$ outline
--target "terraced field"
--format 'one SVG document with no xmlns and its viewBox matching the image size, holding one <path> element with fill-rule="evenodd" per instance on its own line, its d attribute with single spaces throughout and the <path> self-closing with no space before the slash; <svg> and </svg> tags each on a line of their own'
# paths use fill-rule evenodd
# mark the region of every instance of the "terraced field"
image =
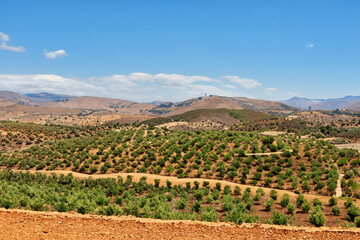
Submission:
<svg viewBox="0 0 360 240">
<path fill-rule="evenodd" d="M 360 224 L 359 195 L 358 181 L 359 153 L 353 150 L 339 149 L 328 143 L 311 137 L 304 139 L 291 134 L 281 134 L 277 136 L 264 136 L 254 132 L 222 131 L 176 131 L 149 127 L 113 126 L 104 126 L 88 128 L 64 128 L 56 126 L 41 126 L 12 123 L 3 125 L 2 136 L 3 148 L 0 158 L 0 164 L 4 170 L 0 172 L 0 206 L 7 208 L 31 209 L 38 211 L 51 211 L 87 213 L 106 215 L 131 215 L 148 218 L 235 222 L 239 224 L 246 222 L 302 226 L 354 226 Z M 43 140 L 18 148 L 15 139 L 26 139 L 37 135 Z M 336 193 L 338 182 L 342 193 L 342 198 L 331 197 Z M 343 178 L 339 180 L 339 174 L 344 174 Z"/>
</svg>

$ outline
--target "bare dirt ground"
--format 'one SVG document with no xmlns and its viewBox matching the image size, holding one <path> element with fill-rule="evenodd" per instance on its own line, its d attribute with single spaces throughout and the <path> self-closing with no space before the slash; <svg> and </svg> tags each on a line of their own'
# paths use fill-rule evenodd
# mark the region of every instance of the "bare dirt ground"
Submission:
<svg viewBox="0 0 360 240">
<path fill-rule="evenodd" d="M 315 239 L 319 240 L 342 239 L 360 239 L 360 229 L 330 228 L 297 227 L 251 224 L 238 225 L 230 223 L 209 223 L 194 221 L 180 221 L 145 219 L 125 216 L 119 217 L 105 217 L 90 215 L 83 215 L 71 213 L 35 212 L 20 210 L 10 210 L 0 209 L 0 228 L 1 230 L 0 239 L 251 239 Z"/>
<path fill-rule="evenodd" d="M 340 149 L 353 149 L 359 151 L 360 151 L 360 143 L 351 143 L 347 144 L 339 144 L 333 145 Z"/>
<path fill-rule="evenodd" d="M 278 131 L 265 131 L 258 134 L 260 134 L 260 135 L 275 136 L 281 135 L 283 134 L 287 134 L 286 132 Z"/>
</svg>

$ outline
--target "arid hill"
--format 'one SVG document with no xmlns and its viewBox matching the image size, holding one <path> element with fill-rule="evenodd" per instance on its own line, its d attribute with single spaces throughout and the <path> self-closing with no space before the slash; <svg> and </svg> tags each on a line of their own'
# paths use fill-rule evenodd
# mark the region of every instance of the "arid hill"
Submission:
<svg viewBox="0 0 360 240">
<path fill-rule="evenodd" d="M 356 101 L 358 102 L 354 102 L 350 104 L 345 107 L 347 109 L 355 111 L 360 111 L 360 101 Z"/>
<path fill-rule="evenodd" d="M 77 109 L 100 110 L 104 110 L 112 112 L 131 113 L 135 114 L 139 114 L 145 112 L 149 109 L 153 108 L 153 104 L 143 104 L 125 100 L 108 98 L 92 97 L 85 96 L 83 97 L 79 97 L 65 101 L 51 102 L 42 104 L 43 107 L 53 107 L 62 108 Z"/>
<path fill-rule="evenodd" d="M 190 99 L 186 101 L 178 103 L 163 103 L 153 108 L 148 112 L 158 115 L 169 116 L 181 114 L 192 110 L 201 109 L 217 109 L 221 108 L 234 109 L 249 109 L 271 113 L 287 114 L 298 110 L 297 108 L 293 107 L 287 105 L 282 103 L 262 100 L 253 99 L 238 97 L 235 98 L 229 97 L 211 96 L 209 97 L 202 97 Z"/>
<path fill-rule="evenodd" d="M 194 98 L 181 102 L 176 103 L 168 102 L 163 102 L 159 105 L 147 103 L 139 103 L 131 101 L 119 99 L 86 96 L 80 97 L 75 97 L 64 95 L 44 93 L 35 94 L 31 94 L 27 96 L 11 92 L 0 92 L 0 106 L 1 120 L 12 120 L 16 119 L 20 121 L 41 123 L 50 122 L 61 124 L 93 124 L 99 122 L 124 122 L 124 114 L 128 114 L 125 119 L 131 119 L 130 122 L 143 121 L 150 118 L 145 116 L 158 116 L 165 117 L 179 115 L 190 111 L 202 109 L 232 109 L 236 110 L 247 109 L 264 112 L 272 114 L 285 115 L 297 112 L 299 109 L 287 105 L 283 103 L 277 102 L 244 98 L 238 98 L 215 96 Z M 237 121 L 234 117 L 231 122 Z M 126 124 L 129 121 L 125 120 Z"/>
<path fill-rule="evenodd" d="M 265 113 L 248 109 L 230 109 L 220 108 L 218 109 L 200 109 L 194 110 L 177 115 L 166 117 L 160 117 L 144 121 L 144 124 L 154 125 L 158 125 L 171 122 L 182 122 L 184 121 L 190 123 L 213 122 L 218 123 L 229 126 L 238 122 L 248 122 L 264 120 L 277 118 L 278 117 Z"/>
<path fill-rule="evenodd" d="M 3 100 L 7 100 L 13 103 L 24 105 L 33 105 L 37 103 L 32 100 L 32 99 L 28 97 L 14 92 L 8 91 L 0 91 L 0 99 Z"/>
<path fill-rule="evenodd" d="M 0 100 L 0 120 L 6 120 L 17 119 L 29 116 L 34 116 L 55 115 L 64 115 L 79 114 L 83 111 L 76 109 L 66 110 L 66 111 L 62 108 L 52 108 L 34 107 L 16 104 L 5 100 Z"/>
</svg>

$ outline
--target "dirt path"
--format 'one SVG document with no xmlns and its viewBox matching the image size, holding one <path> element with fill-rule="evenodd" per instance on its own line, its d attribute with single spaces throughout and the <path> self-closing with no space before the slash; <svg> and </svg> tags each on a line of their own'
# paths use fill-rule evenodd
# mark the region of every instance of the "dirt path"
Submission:
<svg viewBox="0 0 360 240">
<path fill-rule="evenodd" d="M 282 155 L 283 153 L 283 151 L 276 151 L 278 152 L 274 152 L 260 153 L 247 153 L 244 155 L 249 156 L 269 156 L 275 154 Z M 286 151 L 292 152 L 294 150 L 290 149 Z"/>
<path fill-rule="evenodd" d="M 250 188 L 254 193 L 259 187 L 255 186 L 240 184 L 228 181 L 222 180 L 209 179 L 199 178 L 180 178 L 169 176 L 164 176 L 152 174 L 140 173 L 121 173 L 101 174 L 97 174 L 91 175 L 75 172 L 63 170 L 55 170 L 51 171 L 41 170 L 31 170 L 28 172 L 33 173 L 39 172 L 44 173 L 50 175 L 51 173 L 62 174 L 66 175 L 70 173 L 76 178 L 80 178 L 82 179 L 90 177 L 94 179 L 103 178 L 116 178 L 121 177 L 125 179 L 128 175 L 133 176 L 133 181 L 139 181 L 141 177 L 147 177 L 146 181 L 150 184 L 154 184 L 154 179 L 160 179 L 160 186 L 166 186 L 166 181 L 171 181 L 173 185 L 177 185 L 186 186 L 186 182 L 190 182 L 193 187 L 195 181 L 199 182 L 201 187 L 204 181 L 209 182 L 209 187 L 215 187 L 216 183 L 221 183 L 222 189 L 225 185 L 229 185 L 232 190 L 237 186 L 239 186 L 243 192 L 246 188 Z M 311 201 L 316 198 L 320 200 L 325 203 L 327 203 L 330 197 L 318 195 L 304 194 L 304 196 L 307 200 Z M 295 198 L 299 195 L 291 191 L 275 189 L 277 192 L 279 197 L 286 193 L 292 198 Z M 272 188 L 262 187 L 266 195 L 270 195 L 270 191 L 274 189 Z M 343 204 L 346 200 L 338 199 L 339 204 Z M 360 207 L 360 201 L 354 202 L 356 206 Z M 12 170 L 14 171 L 18 171 L 27 172 L 22 170 Z"/>
<path fill-rule="evenodd" d="M 337 182 L 336 195 L 334 196 L 338 197 L 341 197 L 342 195 L 341 181 L 344 176 L 344 174 L 339 174 L 339 177 Z"/>
<path fill-rule="evenodd" d="M 244 155 L 249 156 L 269 156 L 275 154 L 283 154 L 283 152 L 279 151 L 278 152 L 274 152 L 260 153 L 247 153 Z"/>
<path fill-rule="evenodd" d="M 351 143 L 347 144 L 339 144 L 333 145 L 340 149 L 353 149 L 359 151 L 360 151 L 360 143 Z"/>
<path fill-rule="evenodd" d="M 360 229 L 355 229 L 333 228 L 293 227 L 251 224 L 236 225 L 231 223 L 209 223 L 194 221 L 180 221 L 145 219 L 124 216 L 120 217 L 105 217 L 90 215 L 83 215 L 71 213 L 35 212 L 20 210 L 10 210 L 0 209 L 0 228 L 1 230 L 0 239 L 8 240 L 17 239 L 27 240 L 42 239 L 72 239 L 76 240 L 89 239 L 197 239 L 237 239 L 260 240 L 265 239 L 269 240 L 288 239 L 307 239 L 328 240 L 332 239 L 347 240 L 360 239 Z"/>
</svg>

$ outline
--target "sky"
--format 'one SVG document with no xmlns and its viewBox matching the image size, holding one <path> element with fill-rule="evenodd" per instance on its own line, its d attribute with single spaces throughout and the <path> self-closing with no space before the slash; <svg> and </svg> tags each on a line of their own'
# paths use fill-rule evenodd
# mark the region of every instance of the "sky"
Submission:
<svg viewBox="0 0 360 240">
<path fill-rule="evenodd" d="M 117 98 L 141 102 L 158 101 L 180 101 L 206 94 L 273 100 L 285 100 L 295 96 L 311 98 L 335 98 L 350 95 L 360 95 L 360 0 L 296 0 L 292 1 L 284 0 L 217 0 L 117 0 L 37 1 L 0 0 L 0 91 L 13 91 L 21 93 L 47 92 L 80 96 L 84 95 Z"/>
</svg>

